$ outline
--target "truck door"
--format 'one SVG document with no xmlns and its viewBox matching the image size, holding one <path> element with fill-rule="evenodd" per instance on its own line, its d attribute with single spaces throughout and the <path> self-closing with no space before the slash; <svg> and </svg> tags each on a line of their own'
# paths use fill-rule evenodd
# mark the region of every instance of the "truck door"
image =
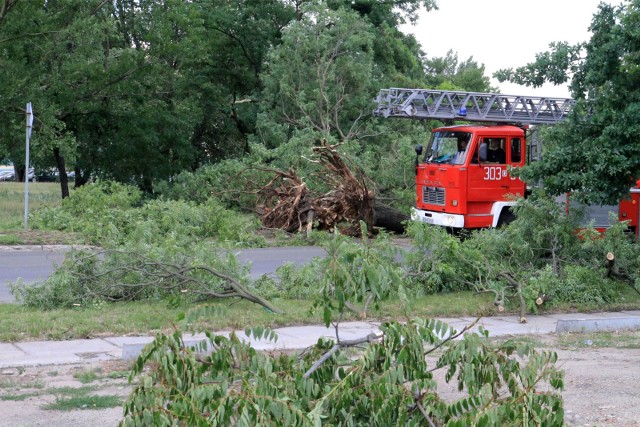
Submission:
<svg viewBox="0 0 640 427">
<path fill-rule="evenodd" d="M 516 168 L 524 166 L 525 162 L 525 142 L 523 138 L 517 137 L 507 138 L 507 146 L 506 150 L 507 154 L 507 164 L 512 168 Z M 526 184 L 521 180 L 515 177 L 508 175 L 507 190 L 506 194 L 512 194 L 520 196 L 524 196 L 526 187 Z"/>
<path fill-rule="evenodd" d="M 525 185 L 523 181 L 509 175 L 509 167 L 520 167 L 524 165 L 525 158 L 524 153 L 524 139 L 520 137 L 505 136 L 477 136 L 474 155 L 469 165 L 469 180 L 467 202 L 467 215 L 464 226 L 470 228 L 491 226 L 493 221 L 492 209 L 494 202 L 509 201 L 511 194 L 524 196 Z"/>
<path fill-rule="evenodd" d="M 493 219 L 491 212 L 494 201 L 506 201 L 506 195 L 510 192 L 511 180 L 507 173 L 507 163 L 510 157 L 508 152 L 510 147 L 510 139 L 506 136 L 478 136 L 476 142 L 476 150 L 469 166 L 469 179 L 467 201 L 467 216 L 465 222 L 465 227 L 487 227 L 491 226 Z"/>
</svg>

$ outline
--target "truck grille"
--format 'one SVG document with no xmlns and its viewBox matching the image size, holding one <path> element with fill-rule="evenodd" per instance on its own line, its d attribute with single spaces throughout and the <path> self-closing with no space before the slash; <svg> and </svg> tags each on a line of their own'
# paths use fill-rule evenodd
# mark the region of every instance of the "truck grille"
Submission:
<svg viewBox="0 0 640 427">
<path fill-rule="evenodd" d="M 436 187 L 429 187 L 425 186 L 423 189 L 423 203 L 430 204 L 441 205 L 445 205 L 445 189 Z"/>
</svg>

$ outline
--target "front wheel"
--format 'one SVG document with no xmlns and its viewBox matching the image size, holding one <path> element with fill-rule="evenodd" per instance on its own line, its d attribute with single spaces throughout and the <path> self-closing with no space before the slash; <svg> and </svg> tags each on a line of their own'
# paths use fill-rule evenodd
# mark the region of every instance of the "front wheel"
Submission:
<svg viewBox="0 0 640 427">
<path fill-rule="evenodd" d="M 497 224 L 497 228 L 501 228 L 509 224 L 514 221 L 516 217 L 515 216 L 508 207 L 502 211 Z"/>
</svg>

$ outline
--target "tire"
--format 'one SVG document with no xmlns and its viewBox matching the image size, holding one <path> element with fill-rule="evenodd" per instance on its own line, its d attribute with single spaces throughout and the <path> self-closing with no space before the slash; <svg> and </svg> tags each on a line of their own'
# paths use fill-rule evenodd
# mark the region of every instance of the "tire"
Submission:
<svg viewBox="0 0 640 427">
<path fill-rule="evenodd" d="M 497 224 L 497 228 L 501 228 L 508 225 L 516 219 L 515 215 L 511 212 L 510 208 L 506 208 L 502 210 L 502 211 Z"/>
</svg>

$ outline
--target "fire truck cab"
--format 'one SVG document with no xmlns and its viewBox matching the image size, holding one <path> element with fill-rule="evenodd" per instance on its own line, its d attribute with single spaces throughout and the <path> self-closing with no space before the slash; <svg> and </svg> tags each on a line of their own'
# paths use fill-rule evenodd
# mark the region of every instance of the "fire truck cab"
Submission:
<svg viewBox="0 0 640 427">
<path fill-rule="evenodd" d="M 459 229 L 464 228 L 471 229 L 476 228 L 495 227 L 514 219 L 508 207 L 515 205 L 514 196 L 525 196 L 526 184 L 509 173 L 510 169 L 523 166 L 525 162 L 525 133 L 521 127 L 506 125 L 489 126 L 481 125 L 462 125 L 435 129 L 425 150 L 418 149 L 418 156 L 423 154 L 422 161 L 417 163 L 416 178 L 416 205 L 412 213 L 413 218 L 427 223 Z"/>
</svg>

